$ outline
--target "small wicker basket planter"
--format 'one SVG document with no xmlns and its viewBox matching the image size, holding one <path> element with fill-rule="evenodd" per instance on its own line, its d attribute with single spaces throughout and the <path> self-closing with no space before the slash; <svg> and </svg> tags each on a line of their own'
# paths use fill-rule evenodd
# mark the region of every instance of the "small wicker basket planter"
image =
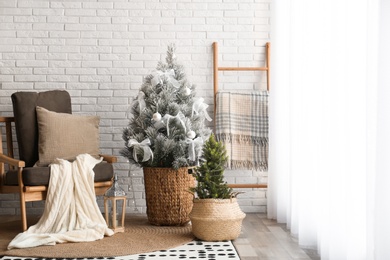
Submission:
<svg viewBox="0 0 390 260">
<path fill-rule="evenodd" d="M 188 168 L 184 167 L 177 170 L 170 168 L 149 168 L 143 168 L 148 220 L 150 224 L 160 226 L 178 226 L 183 225 L 189 222 L 189 213 L 191 212 L 193 204 L 193 196 L 188 191 L 190 187 L 194 186 L 195 180 L 193 176 L 188 173 Z"/>
<path fill-rule="evenodd" d="M 242 220 L 245 218 L 246 214 L 241 211 L 236 198 L 232 198 L 230 199 L 194 199 L 194 203 L 193 208 L 190 214 L 190 217 L 192 225 L 192 233 L 198 238 L 205 241 L 211 241 L 234 240 L 240 235 L 242 224 Z"/>
</svg>

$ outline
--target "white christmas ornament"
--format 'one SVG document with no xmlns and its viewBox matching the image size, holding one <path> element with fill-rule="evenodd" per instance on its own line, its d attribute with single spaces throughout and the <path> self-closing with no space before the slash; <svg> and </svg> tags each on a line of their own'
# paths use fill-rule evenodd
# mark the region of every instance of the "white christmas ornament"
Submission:
<svg viewBox="0 0 390 260">
<path fill-rule="evenodd" d="M 191 139 L 195 138 L 196 134 L 195 132 L 191 130 L 192 131 L 187 132 L 187 137 Z"/>
<path fill-rule="evenodd" d="M 162 117 L 160 113 L 158 112 L 157 112 L 153 114 L 153 120 L 157 122 L 161 120 Z"/>
<path fill-rule="evenodd" d="M 189 96 L 191 93 L 191 89 L 187 87 L 185 87 L 184 91 L 184 95 L 187 96 Z"/>
</svg>

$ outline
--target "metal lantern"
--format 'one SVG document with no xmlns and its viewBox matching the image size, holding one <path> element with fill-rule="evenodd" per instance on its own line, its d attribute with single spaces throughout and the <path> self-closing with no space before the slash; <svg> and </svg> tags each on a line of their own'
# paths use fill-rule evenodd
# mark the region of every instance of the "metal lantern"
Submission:
<svg viewBox="0 0 390 260">
<path fill-rule="evenodd" d="M 124 232 L 125 228 L 124 224 L 126 207 L 126 194 L 124 190 L 120 187 L 117 181 L 117 177 L 115 174 L 113 184 L 106 192 L 104 196 L 105 217 L 108 227 L 112 229 L 115 233 L 120 232 Z"/>
</svg>

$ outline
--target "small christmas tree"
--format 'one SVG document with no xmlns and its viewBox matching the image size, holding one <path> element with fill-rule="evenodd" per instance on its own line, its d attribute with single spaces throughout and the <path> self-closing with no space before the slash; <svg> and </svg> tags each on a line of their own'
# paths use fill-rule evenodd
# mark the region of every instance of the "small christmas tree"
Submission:
<svg viewBox="0 0 390 260">
<path fill-rule="evenodd" d="M 213 198 L 220 199 L 227 199 L 233 197 L 236 195 L 232 190 L 223 179 L 224 167 L 229 157 L 226 154 L 226 149 L 223 143 L 215 141 L 214 135 L 211 135 L 208 140 L 205 144 L 203 148 L 203 157 L 204 161 L 202 165 L 195 170 L 193 174 L 197 181 L 197 186 L 190 189 L 192 192 L 196 193 L 198 198 L 201 199 Z"/>
<path fill-rule="evenodd" d="M 123 138 L 125 142 L 125 147 L 120 154 L 129 159 L 130 163 L 143 167 L 171 167 L 175 168 L 198 165 L 204 143 L 209 137 L 211 130 L 205 126 L 205 119 L 212 121 L 206 110 L 208 106 L 203 102 L 204 98 L 195 98 L 195 85 L 190 84 L 186 77 L 183 66 L 177 63 L 175 53 L 175 45 L 168 46 L 166 63 L 159 62 L 155 71 L 145 77 L 137 97 L 132 107 L 131 112 L 132 115 L 128 127 L 123 130 Z"/>
</svg>

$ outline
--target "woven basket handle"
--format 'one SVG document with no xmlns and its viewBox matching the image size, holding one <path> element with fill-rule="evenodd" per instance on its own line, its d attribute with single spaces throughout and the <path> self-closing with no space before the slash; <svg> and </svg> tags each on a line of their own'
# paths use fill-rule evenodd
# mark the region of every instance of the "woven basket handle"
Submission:
<svg viewBox="0 0 390 260">
<path fill-rule="evenodd" d="M 191 174 L 196 170 L 194 169 L 198 167 L 195 166 L 191 166 L 187 167 L 188 169 L 188 174 Z"/>
<path fill-rule="evenodd" d="M 246 193 L 241 191 L 239 192 L 232 192 L 230 197 L 230 201 L 234 198 L 236 198 L 239 194 Z"/>
</svg>

